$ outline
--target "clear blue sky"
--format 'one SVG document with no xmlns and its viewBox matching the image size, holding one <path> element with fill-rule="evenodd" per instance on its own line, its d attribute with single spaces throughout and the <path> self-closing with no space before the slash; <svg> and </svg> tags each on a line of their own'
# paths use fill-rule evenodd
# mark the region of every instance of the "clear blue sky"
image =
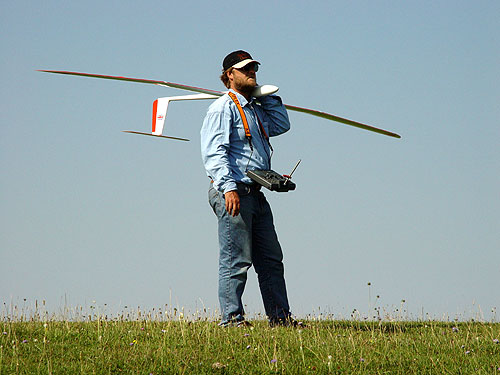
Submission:
<svg viewBox="0 0 500 375">
<path fill-rule="evenodd" d="M 302 114 L 290 113 L 292 131 L 274 140 L 273 169 L 286 174 L 300 157 L 302 163 L 294 176 L 298 190 L 286 194 L 268 193 L 285 256 L 286 275 L 292 308 L 298 316 L 323 312 L 347 318 L 354 308 L 366 316 L 375 304 L 392 315 L 404 298 L 409 317 L 460 318 L 494 318 L 500 300 L 500 1 L 335 1 L 301 2 L 256 0 L 243 4 L 215 1 L 89 2 L 37 1 L 2 1 L 0 7 L 1 50 L 0 129 L 1 184 L 0 189 L 0 301 L 6 306 L 44 300 L 55 313 L 66 305 L 88 307 L 93 301 L 116 314 L 126 305 L 148 309 L 170 304 L 193 311 L 204 305 L 212 311 L 217 309 L 217 256 L 216 219 L 207 203 L 208 182 L 200 159 L 199 130 L 209 101 L 172 103 L 167 117 L 165 133 L 192 139 L 187 143 L 124 134 L 121 130 L 149 131 L 152 103 L 157 97 L 184 94 L 178 90 L 138 84 L 38 73 L 35 69 L 59 69 L 157 79 L 223 90 L 218 77 L 223 56 L 234 49 L 246 49 L 262 63 L 258 82 L 278 85 L 285 103 L 318 109 L 401 133 L 399 140 Z M 250 316 L 263 311 L 255 275 L 252 270 L 244 298 Z"/>
</svg>

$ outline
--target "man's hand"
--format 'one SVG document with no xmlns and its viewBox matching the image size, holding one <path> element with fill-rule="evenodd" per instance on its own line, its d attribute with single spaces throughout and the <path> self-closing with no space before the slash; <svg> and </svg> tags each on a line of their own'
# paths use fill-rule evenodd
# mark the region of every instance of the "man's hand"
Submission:
<svg viewBox="0 0 500 375">
<path fill-rule="evenodd" d="M 230 215 L 234 217 L 238 215 L 240 210 L 240 201 L 238 193 L 234 190 L 235 191 L 229 191 L 224 194 L 225 198 L 225 206 L 226 210 Z"/>
</svg>

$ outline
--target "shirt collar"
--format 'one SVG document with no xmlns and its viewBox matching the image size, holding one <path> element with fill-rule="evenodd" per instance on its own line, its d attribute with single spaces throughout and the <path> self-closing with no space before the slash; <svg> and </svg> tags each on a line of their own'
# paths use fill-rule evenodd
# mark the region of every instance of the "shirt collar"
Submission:
<svg viewBox="0 0 500 375">
<path fill-rule="evenodd" d="M 228 90 L 232 92 L 237 95 L 238 100 L 240 103 L 242 107 L 243 107 L 248 104 L 252 104 L 254 99 L 253 96 L 249 102 L 244 96 L 232 89 Z"/>
</svg>

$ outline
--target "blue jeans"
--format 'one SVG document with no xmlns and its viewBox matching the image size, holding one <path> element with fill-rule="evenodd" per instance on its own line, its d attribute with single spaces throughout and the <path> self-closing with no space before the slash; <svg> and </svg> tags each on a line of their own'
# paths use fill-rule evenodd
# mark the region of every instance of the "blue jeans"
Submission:
<svg viewBox="0 0 500 375">
<path fill-rule="evenodd" d="M 240 199 L 240 214 L 234 218 L 228 214 L 225 208 L 224 194 L 211 187 L 209 191 L 209 202 L 218 219 L 218 229 L 220 253 L 219 258 L 219 299 L 222 315 L 222 325 L 234 321 L 244 321 L 244 310 L 242 302 L 242 296 L 246 282 L 248 269 L 253 265 L 258 276 L 258 280 L 266 314 L 271 322 L 281 321 L 290 318 L 290 313 L 284 277 L 283 254 L 275 231 L 271 209 L 263 193 L 254 189 L 250 189 L 248 185 L 238 184 L 238 191 Z"/>
</svg>

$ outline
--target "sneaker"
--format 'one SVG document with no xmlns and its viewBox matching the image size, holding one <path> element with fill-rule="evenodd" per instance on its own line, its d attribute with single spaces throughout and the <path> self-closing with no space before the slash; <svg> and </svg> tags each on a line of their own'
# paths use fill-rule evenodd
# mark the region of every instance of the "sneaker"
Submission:
<svg viewBox="0 0 500 375">
<path fill-rule="evenodd" d="M 290 317 L 287 318 L 283 318 L 275 319 L 269 321 L 269 324 L 271 328 L 279 326 L 283 327 L 302 328 L 306 328 L 306 325 L 302 322 L 297 321 L 294 319 Z"/>
<path fill-rule="evenodd" d="M 241 320 L 243 321 L 240 321 L 236 323 L 236 327 L 251 327 L 253 326 L 250 322 L 246 320 Z"/>
<path fill-rule="evenodd" d="M 224 328 L 227 327 L 251 327 L 252 325 L 251 323 L 245 320 L 240 320 L 238 321 L 234 320 L 230 320 L 232 321 L 222 322 L 217 325 Z"/>
</svg>

